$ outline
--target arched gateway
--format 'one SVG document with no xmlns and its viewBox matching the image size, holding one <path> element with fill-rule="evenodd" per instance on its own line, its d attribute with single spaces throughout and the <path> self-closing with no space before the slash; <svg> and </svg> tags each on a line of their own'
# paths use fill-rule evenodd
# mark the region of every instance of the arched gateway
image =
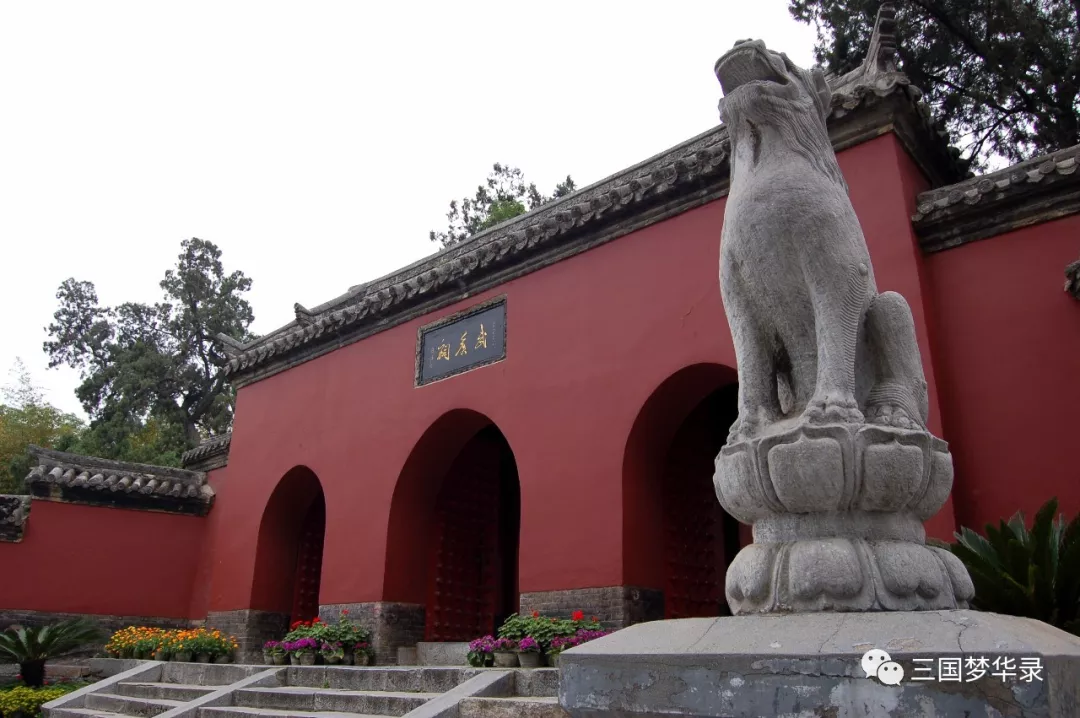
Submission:
<svg viewBox="0 0 1080 718">
<path fill-rule="evenodd" d="M 725 442 L 728 430 L 737 414 L 737 387 L 735 370 L 718 365 L 698 364 L 679 370 L 656 388 L 642 407 L 630 433 L 624 459 L 625 571 L 631 583 L 662 590 L 666 618 L 725 615 L 729 611 L 724 597 L 725 571 L 743 543 L 750 542 L 746 530 L 721 508 L 713 487 L 713 461 Z"/>
<path fill-rule="evenodd" d="M 322 487 L 316 475 L 307 467 L 297 466 L 285 474 L 275 488 L 264 510 L 259 530 L 252 595 L 252 607 L 290 616 L 290 621 L 308 620 L 318 615 L 322 557 L 325 528 L 325 502 Z"/>
<path fill-rule="evenodd" d="M 423 604 L 425 619 L 424 638 L 429 641 L 465 641 L 493 631 L 506 616 L 518 610 L 517 560 L 520 513 L 520 492 L 515 458 L 503 434 L 489 418 L 470 410 L 454 410 L 439 418 L 417 442 L 398 480 L 391 509 L 385 579 L 387 600 Z"/>
</svg>

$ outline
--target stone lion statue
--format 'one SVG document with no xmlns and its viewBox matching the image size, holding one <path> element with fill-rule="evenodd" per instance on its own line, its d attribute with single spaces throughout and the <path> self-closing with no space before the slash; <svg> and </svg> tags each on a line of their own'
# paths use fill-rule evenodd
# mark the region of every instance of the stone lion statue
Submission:
<svg viewBox="0 0 1080 718">
<path fill-rule="evenodd" d="M 926 429 L 927 393 L 910 310 L 904 298 L 895 292 L 878 293 L 867 246 L 825 127 L 832 94 L 820 70 L 807 71 L 794 65 L 785 55 L 768 50 L 762 41 L 745 40 L 717 60 L 715 71 L 724 92 L 720 110 L 731 140 L 731 182 L 722 233 L 720 277 L 723 302 L 733 336 L 739 372 L 739 415 L 728 441 L 751 438 L 796 423 L 880 424 L 907 429 Z"/>
</svg>

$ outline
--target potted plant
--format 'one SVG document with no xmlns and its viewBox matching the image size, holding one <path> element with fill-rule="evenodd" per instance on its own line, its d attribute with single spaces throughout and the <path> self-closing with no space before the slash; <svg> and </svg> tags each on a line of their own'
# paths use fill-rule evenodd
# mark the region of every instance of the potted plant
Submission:
<svg viewBox="0 0 1080 718">
<path fill-rule="evenodd" d="M 344 663 L 351 664 L 355 661 L 356 646 L 361 643 L 370 643 L 370 634 L 368 630 L 352 621 L 349 617 L 349 609 L 341 609 L 338 622 L 333 628 L 331 634 L 334 639 L 341 642 L 344 650 Z"/>
<path fill-rule="evenodd" d="M 494 658 L 494 665 L 497 667 L 516 667 L 518 664 L 518 655 L 517 653 L 519 642 L 513 639 L 507 638 L 500 638 L 495 640 L 492 646 L 492 651 Z"/>
<path fill-rule="evenodd" d="M 324 662 L 328 665 L 335 665 L 339 663 L 343 660 L 345 653 L 343 645 L 339 640 L 332 643 L 323 641 L 320 647 L 320 653 Z"/>
<path fill-rule="evenodd" d="M 0 660 L 10 661 L 19 664 L 19 672 L 28 687 L 41 687 L 44 682 L 46 660 L 69 653 L 100 640 L 104 637 L 97 626 L 83 617 L 61 621 L 44 627 L 32 628 L 13 626 L 0 633 Z"/>
<path fill-rule="evenodd" d="M 354 659 L 354 664 L 358 666 L 366 666 L 372 664 L 373 652 L 370 645 L 367 641 L 362 641 L 355 644 L 353 653 Z"/>
<path fill-rule="evenodd" d="M 526 668 L 534 668 L 539 667 L 541 656 L 540 652 L 541 648 L 539 643 L 532 636 L 526 636 L 518 642 L 517 649 L 518 657 L 521 667 Z"/>
<path fill-rule="evenodd" d="M 577 637 L 556 636 L 551 641 L 546 653 L 547 657 L 548 665 L 552 667 L 558 667 L 558 660 L 561 653 L 577 644 Z"/>
<path fill-rule="evenodd" d="M 493 649 L 495 640 L 491 635 L 487 635 L 480 638 L 474 639 L 469 645 L 469 650 L 467 654 L 467 661 L 470 666 L 477 667 L 493 666 Z"/>
<path fill-rule="evenodd" d="M 302 638 L 292 643 L 292 655 L 296 657 L 298 665 L 310 666 L 315 664 L 317 644 L 314 638 Z"/>
<path fill-rule="evenodd" d="M 218 640 L 219 644 L 215 653 L 213 662 L 216 664 L 226 664 L 233 662 L 233 654 L 239 648 L 238 643 L 234 637 L 230 636 L 220 636 Z"/>
<path fill-rule="evenodd" d="M 170 641 L 170 649 L 173 661 L 180 662 L 191 662 L 194 656 L 192 648 L 192 637 L 193 631 L 178 631 Z"/>
<path fill-rule="evenodd" d="M 281 642 L 272 640 L 271 640 L 264 643 L 263 649 L 263 663 L 266 665 L 275 665 L 274 660 L 276 652 L 280 650 Z"/>
</svg>

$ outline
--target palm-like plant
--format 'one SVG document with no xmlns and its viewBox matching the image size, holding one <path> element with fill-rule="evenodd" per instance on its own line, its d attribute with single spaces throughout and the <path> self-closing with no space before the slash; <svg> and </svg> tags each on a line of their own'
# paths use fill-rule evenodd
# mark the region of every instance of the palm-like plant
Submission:
<svg viewBox="0 0 1080 718">
<path fill-rule="evenodd" d="M 42 627 L 11 627 L 0 634 L 0 661 L 18 663 L 23 680 L 28 686 L 37 687 L 43 685 L 46 660 L 72 652 L 87 645 L 104 640 L 103 632 L 86 618 L 73 618 Z"/>
<path fill-rule="evenodd" d="M 980 610 L 1037 619 L 1080 636 L 1080 514 L 1067 524 L 1063 515 L 1054 518 L 1059 503 L 1054 497 L 1037 512 L 1030 532 L 1026 527 L 1023 513 L 1017 512 L 1008 522 L 1000 521 L 998 528 L 988 523 L 985 537 L 965 527 L 955 535 L 958 542 L 947 546 L 967 567 L 975 588 L 974 607 Z"/>
</svg>

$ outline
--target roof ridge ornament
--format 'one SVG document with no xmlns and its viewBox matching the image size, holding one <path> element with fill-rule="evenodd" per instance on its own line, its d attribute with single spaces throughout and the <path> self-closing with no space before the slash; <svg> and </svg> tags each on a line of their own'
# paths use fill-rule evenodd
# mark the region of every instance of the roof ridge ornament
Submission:
<svg viewBox="0 0 1080 718">
<path fill-rule="evenodd" d="M 892 3 L 884 3 L 879 8 L 866 58 L 863 63 L 867 70 L 873 69 L 878 72 L 897 72 L 896 57 L 897 53 L 896 22 L 895 18 L 896 12 Z"/>
<path fill-rule="evenodd" d="M 223 351 L 228 358 L 236 357 L 242 354 L 245 348 L 243 344 L 227 334 L 219 332 L 215 338 L 221 343 Z"/>
<path fill-rule="evenodd" d="M 833 93 L 850 92 L 857 86 L 876 85 L 880 82 L 908 85 L 916 90 L 916 100 L 921 97 L 922 92 L 910 84 L 905 73 L 899 70 L 897 60 L 896 12 L 893 3 L 885 3 L 879 7 L 867 52 L 863 61 L 858 67 L 842 76 L 829 78 Z"/>
<path fill-rule="evenodd" d="M 296 322 L 302 326 L 307 326 L 313 323 L 317 318 L 316 314 L 299 303 L 294 303 L 294 310 Z"/>
</svg>

